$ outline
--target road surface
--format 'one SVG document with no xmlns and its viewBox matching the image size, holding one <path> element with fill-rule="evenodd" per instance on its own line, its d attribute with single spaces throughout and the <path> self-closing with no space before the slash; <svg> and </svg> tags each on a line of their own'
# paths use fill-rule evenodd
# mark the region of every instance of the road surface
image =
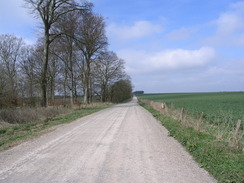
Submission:
<svg viewBox="0 0 244 183">
<path fill-rule="evenodd" d="M 115 106 L 77 120 L 75 122 L 57 127 L 54 131 L 5 151 L 0 153 L 0 182 L 27 183 L 43 182 L 50 183 L 74 182 L 85 183 L 185 183 L 208 183 L 217 182 L 205 170 L 200 168 L 193 160 L 191 156 L 184 150 L 182 146 L 171 137 L 168 136 L 167 130 L 163 127 L 153 118 L 151 114 L 137 104 L 135 97 L 132 102 Z"/>
</svg>

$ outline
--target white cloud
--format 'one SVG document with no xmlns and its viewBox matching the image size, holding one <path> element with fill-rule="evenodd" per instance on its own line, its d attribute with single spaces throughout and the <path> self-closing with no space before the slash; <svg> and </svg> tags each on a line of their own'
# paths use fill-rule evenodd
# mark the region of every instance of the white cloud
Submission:
<svg viewBox="0 0 244 183">
<path fill-rule="evenodd" d="M 175 70 L 195 68 L 204 66 L 210 62 L 215 58 L 215 49 L 208 47 L 202 47 L 201 49 L 195 50 L 176 49 L 172 50 L 165 50 L 155 53 L 148 53 L 144 51 L 126 50 L 119 51 L 118 54 L 120 57 L 126 60 L 127 70 L 131 75 L 137 73 L 141 74 L 145 73 L 155 73 L 163 71 L 169 72 Z"/>
<path fill-rule="evenodd" d="M 177 41 L 181 40 L 185 40 L 189 38 L 191 36 L 192 36 L 193 33 L 196 32 L 196 28 L 187 28 L 183 27 L 183 28 L 178 29 L 171 32 L 167 35 L 166 36 L 167 39 L 172 40 L 177 40 Z"/>
<path fill-rule="evenodd" d="M 220 33 L 227 34 L 231 34 L 239 31 L 243 31 L 244 29 L 244 21 L 243 23 L 244 17 L 244 2 L 231 3 L 229 11 L 227 11 L 221 14 L 217 20 L 216 22 L 218 27 L 218 32 Z"/>
<path fill-rule="evenodd" d="M 153 72 L 156 74 L 147 73 L 143 73 L 137 74 L 131 73 L 134 85 L 136 86 L 135 90 L 145 90 L 145 92 L 153 92 L 157 93 L 162 92 L 199 92 L 222 91 L 243 91 L 244 81 L 243 73 L 244 63 L 244 59 L 237 60 L 233 59 L 229 60 L 223 60 L 219 61 L 217 57 L 214 62 L 210 62 L 206 63 L 208 67 L 195 67 L 191 70 L 187 69 L 169 70 L 170 71 L 161 70 L 161 72 Z M 139 63 L 137 70 L 141 69 Z"/>
<path fill-rule="evenodd" d="M 239 31 L 243 30 L 244 26 L 243 17 L 237 14 L 233 13 L 224 13 L 218 18 L 217 23 L 217 34 L 223 35 L 227 35 L 235 33 Z"/>
<path fill-rule="evenodd" d="M 169 68 L 173 69 L 180 68 L 187 68 L 192 67 L 205 65 L 207 63 L 214 57 L 215 53 L 213 49 L 208 47 L 204 47 L 198 50 L 188 50 L 180 49 L 172 50 L 168 50 L 161 52 L 157 53 L 156 55 L 151 58 L 152 64 L 153 62 L 154 67 Z"/>
<path fill-rule="evenodd" d="M 242 46 L 244 45 L 243 36 L 244 38 L 244 2 L 238 2 L 230 5 L 230 10 L 223 13 L 214 21 L 214 25 L 216 26 L 216 31 L 214 35 L 205 39 L 203 42 L 206 44 L 207 43 L 213 45 Z"/>
<path fill-rule="evenodd" d="M 131 26 L 123 26 L 116 24 L 113 23 L 108 26 L 107 29 L 108 36 L 113 38 L 114 39 L 125 40 L 136 39 L 145 37 L 162 32 L 163 30 L 163 29 L 160 25 L 154 24 L 148 21 L 137 21 Z"/>
<path fill-rule="evenodd" d="M 230 8 L 236 10 L 237 13 L 244 13 L 244 1 L 241 1 L 233 3 L 230 5 Z"/>
</svg>

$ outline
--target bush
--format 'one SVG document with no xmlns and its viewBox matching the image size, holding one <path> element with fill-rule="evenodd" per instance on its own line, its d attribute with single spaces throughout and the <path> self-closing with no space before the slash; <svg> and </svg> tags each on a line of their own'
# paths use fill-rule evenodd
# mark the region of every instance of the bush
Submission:
<svg viewBox="0 0 244 183">
<path fill-rule="evenodd" d="M 119 103 L 129 99 L 132 97 L 132 86 L 130 80 L 121 80 L 117 82 L 112 86 L 112 102 L 117 103 Z"/>
</svg>

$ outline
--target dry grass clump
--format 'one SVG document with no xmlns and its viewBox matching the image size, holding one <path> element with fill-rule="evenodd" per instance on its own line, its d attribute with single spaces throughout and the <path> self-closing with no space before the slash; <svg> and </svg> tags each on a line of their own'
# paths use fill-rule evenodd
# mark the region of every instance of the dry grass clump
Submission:
<svg viewBox="0 0 244 183">
<path fill-rule="evenodd" d="M 111 103 L 94 103 L 85 105 L 80 103 L 79 105 L 74 105 L 73 107 L 67 106 L 69 107 L 65 107 L 61 105 L 57 106 L 59 105 L 50 106 L 46 108 L 42 107 L 37 107 L 33 108 L 29 107 L 13 108 L 0 109 L 0 126 L 7 126 L 13 124 L 23 124 L 35 122 L 45 120 L 50 120 L 55 117 L 61 114 L 71 111 L 76 108 L 81 109 L 91 108 L 98 107 L 106 105 L 111 105 Z"/>
<path fill-rule="evenodd" d="M 0 110 L 0 119 L 1 123 L 18 124 L 30 123 L 38 121 L 47 119 L 47 120 L 51 119 L 56 116 L 60 114 L 65 113 L 68 109 L 64 107 L 58 107 L 60 108 L 55 107 L 51 107 L 45 108 L 40 107 L 38 108 L 22 108 L 8 109 L 4 109 Z"/>
</svg>

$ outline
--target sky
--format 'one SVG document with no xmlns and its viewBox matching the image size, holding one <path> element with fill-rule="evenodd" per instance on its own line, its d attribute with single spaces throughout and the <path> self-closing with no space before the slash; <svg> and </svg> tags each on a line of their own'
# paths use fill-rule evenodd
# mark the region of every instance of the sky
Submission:
<svg viewBox="0 0 244 183">
<path fill-rule="evenodd" d="M 94 12 L 104 17 L 106 24 L 106 32 L 109 43 L 109 50 L 116 52 L 118 56 L 126 61 L 126 71 L 130 76 L 135 90 L 142 90 L 146 93 L 167 93 L 190 92 L 244 91 L 244 1 L 232 0 L 141 0 L 125 0 L 121 1 L 109 0 L 90 0 L 94 5 Z M 24 3 L 23 0 L 0 0 L 0 34 L 4 34 L 9 33 L 21 37 L 29 44 L 34 44 L 40 32 L 40 23 L 29 14 L 27 9 L 23 7 Z"/>
</svg>

